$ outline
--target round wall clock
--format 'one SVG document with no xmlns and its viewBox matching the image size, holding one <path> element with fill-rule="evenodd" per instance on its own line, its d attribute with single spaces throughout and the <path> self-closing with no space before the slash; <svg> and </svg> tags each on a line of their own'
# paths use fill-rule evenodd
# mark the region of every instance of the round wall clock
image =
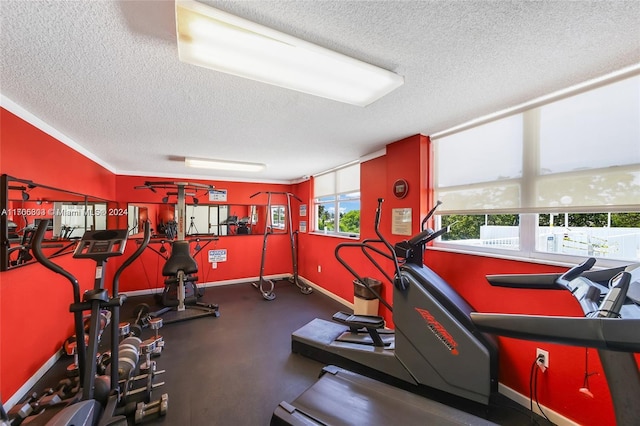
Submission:
<svg viewBox="0 0 640 426">
<path fill-rule="evenodd" d="M 393 187 L 393 192 L 395 197 L 399 199 L 403 198 L 407 195 L 408 191 L 408 184 L 406 180 L 404 179 L 399 179 L 394 182 Z"/>
</svg>

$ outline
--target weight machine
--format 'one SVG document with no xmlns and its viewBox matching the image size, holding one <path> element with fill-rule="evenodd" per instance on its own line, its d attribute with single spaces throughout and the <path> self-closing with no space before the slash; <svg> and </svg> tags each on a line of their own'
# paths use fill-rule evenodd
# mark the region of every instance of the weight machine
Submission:
<svg viewBox="0 0 640 426">
<path fill-rule="evenodd" d="M 176 240 L 171 242 L 172 250 L 162 270 L 162 275 L 166 277 L 162 300 L 165 307 L 155 312 L 148 312 L 148 306 L 143 304 L 136 308 L 136 315 L 146 317 L 147 313 L 154 317 L 166 315 L 164 323 L 171 323 L 209 316 L 219 317 L 218 304 L 208 304 L 197 302 L 198 289 L 196 284 L 198 267 L 197 263 L 190 253 L 190 241 L 185 239 L 186 220 L 185 216 L 186 210 L 185 198 L 187 195 L 195 197 L 197 191 L 201 190 L 208 191 L 214 189 L 212 185 L 184 182 L 175 182 L 162 181 L 158 182 L 147 182 L 135 189 L 149 189 L 154 193 L 158 189 L 169 189 L 165 198 L 167 202 L 169 196 L 177 196 Z M 197 237 L 196 241 L 208 241 L 205 245 L 219 238 L 209 238 Z M 175 301 L 169 302 L 169 298 L 173 298 L 173 288 L 175 288 Z M 190 297 L 187 297 L 187 288 L 191 288 Z M 199 247 L 198 252 L 204 247 Z"/>
</svg>

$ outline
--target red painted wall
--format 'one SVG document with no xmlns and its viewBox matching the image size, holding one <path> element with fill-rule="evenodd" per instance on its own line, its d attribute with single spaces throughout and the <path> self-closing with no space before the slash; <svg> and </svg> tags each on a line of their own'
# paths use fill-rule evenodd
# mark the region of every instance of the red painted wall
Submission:
<svg viewBox="0 0 640 426">
<path fill-rule="evenodd" d="M 15 393 L 62 345 L 72 328 L 72 317 L 67 311 L 72 298 L 71 286 L 67 281 L 37 264 L 32 264 L 13 270 L 0 273 L 0 392 L 5 400 Z M 89 194 L 106 199 L 113 199 L 115 194 L 115 176 L 109 171 L 46 134 L 4 109 L 0 109 L 1 137 L 0 172 L 62 189 Z M 83 283 L 83 289 L 89 288 L 94 272 L 90 263 L 74 261 L 68 255 L 55 259 L 68 269 Z"/>
<path fill-rule="evenodd" d="M 103 167 L 16 116 L 3 108 L 0 108 L 0 115 L 2 146 L 0 162 L 0 171 L 9 175 L 66 190 L 91 195 L 109 200 L 115 200 L 115 175 Z"/>
</svg>

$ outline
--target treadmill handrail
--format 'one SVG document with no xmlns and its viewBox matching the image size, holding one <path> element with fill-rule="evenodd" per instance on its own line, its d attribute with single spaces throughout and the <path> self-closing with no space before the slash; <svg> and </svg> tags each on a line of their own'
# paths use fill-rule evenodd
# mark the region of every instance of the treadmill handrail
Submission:
<svg viewBox="0 0 640 426">
<path fill-rule="evenodd" d="M 640 319 L 628 319 L 597 317 L 593 318 L 581 317 L 543 316 L 515 314 L 493 314 L 472 312 L 470 316 L 472 320 L 481 331 L 497 334 L 503 336 L 527 340 L 544 341 L 574 346 L 587 347 L 624 352 L 640 352 Z"/>
</svg>

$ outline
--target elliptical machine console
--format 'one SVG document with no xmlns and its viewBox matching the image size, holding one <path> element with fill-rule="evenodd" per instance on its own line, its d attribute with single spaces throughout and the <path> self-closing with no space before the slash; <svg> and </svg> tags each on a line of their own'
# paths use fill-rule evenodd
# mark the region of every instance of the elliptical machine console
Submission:
<svg viewBox="0 0 640 426">
<path fill-rule="evenodd" d="M 99 231 L 86 231 L 74 252 L 73 258 L 89 258 L 98 261 L 103 261 L 112 256 L 119 256 L 123 254 L 126 246 L 128 230 L 103 230 Z"/>
</svg>

